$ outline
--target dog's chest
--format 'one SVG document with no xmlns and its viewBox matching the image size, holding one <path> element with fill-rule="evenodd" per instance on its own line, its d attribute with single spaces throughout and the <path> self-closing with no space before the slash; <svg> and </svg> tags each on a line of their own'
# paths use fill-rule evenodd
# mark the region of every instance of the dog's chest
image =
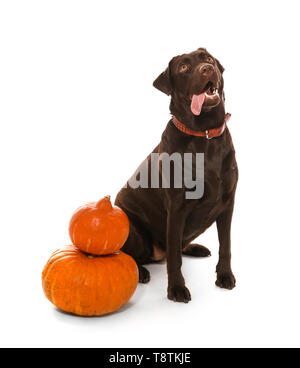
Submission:
<svg viewBox="0 0 300 368">
<path fill-rule="evenodd" d="M 187 236 L 191 236 L 202 232 L 210 226 L 227 206 L 233 198 L 238 178 L 238 172 L 234 149 L 229 135 L 226 145 L 223 140 L 215 141 L 209 141 L 205 142 L 200 145 L 190 145 L 189 150 L 194 150 L 194 152 L 204 152 L 204 193 L 202 197 L 195 202 L 186 223 L 186 228 Z"/>
</svg>

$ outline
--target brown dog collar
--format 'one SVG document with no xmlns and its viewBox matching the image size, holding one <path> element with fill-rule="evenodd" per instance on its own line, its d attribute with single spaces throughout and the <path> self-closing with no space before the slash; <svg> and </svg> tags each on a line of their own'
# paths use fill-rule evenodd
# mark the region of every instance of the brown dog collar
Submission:
<svg viewBox="0 0 300 368">
<path fill-rule="evenodd" d="M 206 139 L 210 139 L 215 138 L 220 136 L 224 133 L 226 126 L 226 125 L 229 120 L 232 114 L 228 113 L 225 116 L 225 118 L 224 123 L 220 127 L 203 131 L 194 131 L 190 129 L 185 125 L 178 120 L 174 115 L 173 118 L 173 122 L 177 129 L 186 134 L 189 135 L 200 137 L 205 137 Z"/>
</svg>

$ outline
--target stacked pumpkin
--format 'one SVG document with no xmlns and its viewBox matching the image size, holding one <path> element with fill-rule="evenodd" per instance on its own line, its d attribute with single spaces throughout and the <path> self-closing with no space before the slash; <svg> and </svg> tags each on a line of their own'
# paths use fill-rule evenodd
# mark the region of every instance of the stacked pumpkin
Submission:
<svg viewBox="0 0 300 368">
<path fill-rule="evenodd" d="M 138 285 L 138 269 L 136 263 L 131 257 L 120 251 L 129 234 L 129 221 L 125 213 L 120 208 L 111 206 L 110 197 L 106 197 L 97 202 L 93 202 L 79 208 L 72 216 L 69 227 L 69 232 L 73 245 L 66 246 L 52 254 L 42 273 L 42 284 L 45 295 L 53 304 L 64 311 L 78 315 L 87 316 L 97 316 L 106 314 L 116 311 L 130 299 Z"/>
</svg>

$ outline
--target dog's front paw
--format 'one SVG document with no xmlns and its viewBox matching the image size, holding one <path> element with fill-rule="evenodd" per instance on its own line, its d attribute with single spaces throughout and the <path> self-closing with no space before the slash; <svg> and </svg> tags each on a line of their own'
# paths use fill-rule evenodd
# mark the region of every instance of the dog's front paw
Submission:
<svg viewBox="0 0 300 368">
<path fill-rule="evenodd" d="M 176 285 L 174 286 L 169 286 L 168 291 L 168 299 L 169 299 L 175 302 L 179 302 L 188 303 L 190 300 L 191 302 L 191 295 L 188 289 L 183 285 Z"/>
<path fill-rule="evenodd" d="M 221 273 L 217 275 L 216 285 L 221 288 L 232 290 L 236 285 L 236 280 L 232 272 L 228 271 L 230 272 Z"/>
</svg>

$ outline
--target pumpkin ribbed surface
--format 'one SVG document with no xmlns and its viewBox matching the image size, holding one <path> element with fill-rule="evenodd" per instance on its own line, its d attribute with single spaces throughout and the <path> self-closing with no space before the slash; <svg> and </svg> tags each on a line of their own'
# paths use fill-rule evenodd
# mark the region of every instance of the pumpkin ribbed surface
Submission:
<svg viewBox="0 0 300 368">
<path fill-rule="evenodd" d="M 44 292 L 47 298 L 56 306 L 64 311 L 78 315 L 85 316 L 97 316 L 107 314 L 116 311 L 128 301 L 133 294 L 138 284 L 138 269 L 136 263 L 131 257 L 120 251 L 112 255 L 97 257 L 86 254 L 82 252 L 71 244 L 53 253 L 45 267 L 42 274 L 42 283 Z"/>
<path fill-rule="evenodd" d="M 111 205 L 110 199 L 109 195 L 99 201 L 89 203 L 77 209 L 71 219 L 69 226 L 69 233 L 72 243 L 81 250 L 88 253 L 98 255 L 104 255 L 113 253 L 121 249 L 128 237 L 129 233 L 129 221 L 127 215 L 119 207 Z"/>
</svg>

